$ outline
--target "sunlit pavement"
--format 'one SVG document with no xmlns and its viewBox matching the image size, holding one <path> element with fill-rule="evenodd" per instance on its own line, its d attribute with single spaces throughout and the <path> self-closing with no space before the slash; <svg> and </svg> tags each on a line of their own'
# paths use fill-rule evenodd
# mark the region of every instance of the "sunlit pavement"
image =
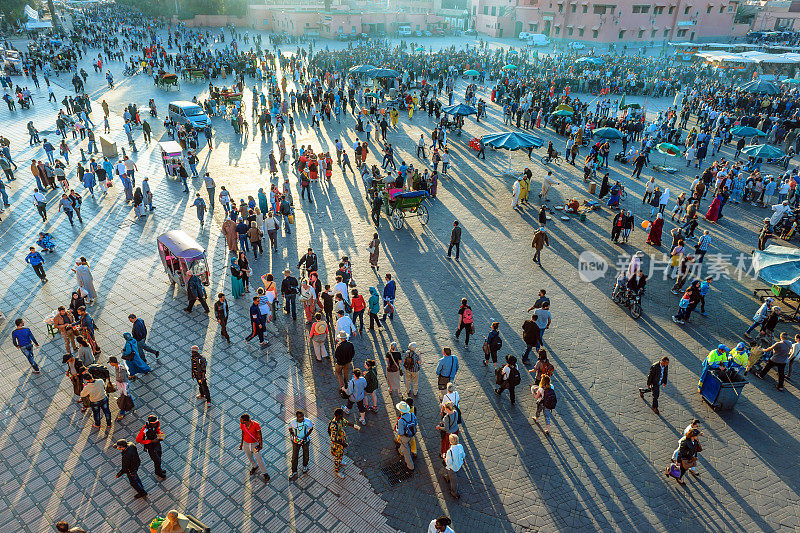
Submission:
<svg viewBox="0 0 800 533">
<path fill-rule="evenodd" d="M 320 255 L 320 270 L 331 276 L 343 254 L 352 258 L 359 291 L 364 295 L 390 271 L 398 282 L 397 315 L 384 331 L 356 338 L 356 366 L 373 357 L 379 361 L 379 411 L 360 433 L 350 430 L 345 482 L 333 478 L 325 425 L 340 400 L 330 365 L 313 360 L 304 327 L 280 314 L 268 350 L 246 345 L 248 294 L 231 306 L 231 348 L 219 339 L 217 324 L 197 310 L 187 316 L 185 294 L 170 288 L 156 251 L 156 236 L 179 227 L 206 245 L 213 280 L 207 294 L 230 293 L 219 204 L 202 229 L 190 203 L 196 191 L 206 196 L 201 179 L 191 180 L 189 195 L 162 171 L 157 144 L 145 145 L 136 131 L 137 182 L 149 175 L 156 211 L 138 222 L 116 186 L 108 196 L 84 197 L 83 222 L 72 228 L 56 210 L 56 194 L 48 194 L 49 220 L 42 225 L 30 199 L 35 183 L 26 167 L 44 152 L 27 147 L 27 120 L 54 139 L 54 109 L 41 90 L 31 111 L 0 111 L 0 133 L 10 138 L 20 180 L 8 187 L 13 205 L 0 222 L 4 283 L 0 284 L 0 309 L 4 312 L 0 432 L 0 521 L 19 531 L 49 531 L 58 519 L 79 523 L 90 532 L 137 532 L 171 508 L 189 511 L 217 531 L 420 531 L 435 516 L 450 514 L 456 531 L 611 530 L 645 531 L 790 530 L 798 528 L 798 390 L 791 381 L 783 394 L 774 389 L 774 376 L 750 382 L 733 412 L 714 413 L 695 389 L 701 360 L 719 342 L 735 345 L 757 305 L 750 292 L 761 285 L 736 273 L 740 253 L 748 254 L 756 243 L 755 227 L 766 211 L 727 203 L 721 224 L 700 223 L 715 237 L 703 271 L 725 269 L 732 278 L 716 281 L 707 302 L 708 318 L 695 313 L 690 324 L 681 329 L 669 320 L 677 305 L 660 273 L 648 284 L 643 317 L 636 321 L 609 299 L 615 265 L 639 249 L 662 262 L 673 224 L 667 221 L 662 248 L 647 247 L 639 222 L 651 212 L 641 204 L 642 183 L 629 178 L 631 168 L 611 163 L 611 177 L 625 184 L 637 223 L 628 247 L 610 244 L 610 211 L 591 212 L 586 221 L 562 221 L 558 212 L 548 224 L 551 247 L 543 252 L 541 269 L 531 261 L 530 241 L 538 214 L 537 197 L 545 167 L 525 154 L 488 150 L 485 163 L 466 146 L 470 137 L 504 129 L 497 105 L 488 105 L 489 119 L 478 124 L 470 117 L 462 137 L 450 137 L 452 169 L 429 206 L 429 225 L 412 218 L 398 231 L 382 218 L 380 272 L 369 269 L 367 247 L 373 233 L 361 179 L 335 169 L 332 183 L 314 185 L 314 205 L 301 201 L 296 176 L 284 166 L 277 181 L 290 177 L 298 222 L 289 238 L 279 237 L 279 252 L 252 262 L 254 278 L 271 271 L 279 280 L 310 244 Z M 67 301 L 76 281 L 69 269 L 80 255 L 89 259 L 100 297 L 89 311 L 97 322 L 104 361 L 122 348 L 130 311 L 144 318 L 151 332 L 147 343 L 162 351 L 152 373 L 133 384 L 139 407 L 109 431 L 92 430 L 90 413 L 81 414 L 64 373 L 62 340 L 47 335 L 43 319 Z M 482 338 L 492 320 L 499 321 L 506 354 L 522 355 L 521 325 L 540 288 L 547 288 L 555 319 L 544 337 L 556 370 L 554 381 L 559 400 L 549 440 L 532 420 L 536 408 L 525 375 L 514 407 L 493 395 L 493 373 L 482 366 Z M 412 479 L 392 486 L 380 469 L 397 461 L 389 430 L 397 415 L 387 391 L 382 356 L 396 339 L 404 347 L 413 340 L 422 348 L 421 392 L 415 403 L 422 430 L 417 471 Z M 258 136 L 239 142 L 226 118 L 214 118 L 215 150 L 202 149 L 199 165 L 238 199 L 269 188 L 268 155 L 277 145 Z M 459 434 L 467 452 L 458 502 L 450 498 L 440 474 L 436 363 L 442 346 L 452 346 L 463 362 L 456 380 L 464 423 Z M 101 125 L 103 98 L 111 105 L 113 136 L 130 154 L 121 131 L 122 105 L 156 98 L 160 119 L 153 120 L 154 140 L 163 138 L 163 113 L 171 100 L 205 96 L 208 84 L 181 82 L 181 92 L 156 90 L 148 76 L 123 77 L 119 63 L 110 64 L 117 83 L 112 91 L 84 60 L 94 110 L 91 119 Z M 159 483 L 143 450 L 141 475 L 150 497 L 136 502 L 125 479 L 114 479 L 121 460 L 113 445 L 118 438 L 133 439 L 150 412 L 160 416 L 166 434 L 164 464 L 170 476 Z M 683 428 L 695 416 L 703 423 L 701 477 L 680 488 L 663 473 Z M 285 426 L 299 407 L 316 423 L 311 472 L 296 482 L 286 482 L 290 449 Z M 263 424 L 271 483 L 250 476 L 239 442 L 238 416 L 246 411 Z M 399 161 L 419 163 L 414 154 L 420 132 L 428 139 L 433 120 L 417 111 L 412 121 L 401 112 L 400 130 L 388 133 Z M 318 133 L 301 117 L 295 144 L 331 151 L 336 137 L 352 145 L 354 120 L 326 123 Z M 659 417 L 637 395 L 651 363 L 665 354 L 671 356 L 670 383 L 662 392 Z M 9 338 L 14 317 L 24 317 L 43 348 L 36 353 L 43 373 L 35 376 Z M 187 347 L 198 343 L 209 360 L 212 409 L 196 403 Z M 549 193 L 554 206 L 573 196 L 590 199 L 579 167 L 549 165 L 560 184 Z M 46 256 L 49 283 L 42 286 L 23 258 L 42 228 L 55 235 L 56 253 Z M 509 164 L 515 172 L 529 165 L 534 173 L 529 205 L 519 212 L 511 210 L 511 178 L 501 176 Z M 467 297 L 477 320 L 469 351 L 453 337 L 460 298 Z M 580 252 L 589 249 L 606 259 L 610 270 L 593 283 L 581 282 L 576 269 Z M 677 175 L 655 174 L 657 184 L 684 191 L 695 174 L 676 158 Z M 460 261 L 448 260 L 446 250 L 454 218 L 465 228 Z M 53 81 L 59 102 L 71 87 L 64 74 Z M 534 131 L 563 152 L 564 142 L 549 130 Z M 667 108 L 673 99 L 647 100 L 649 112 Z M 368 162 L 381 164 L 373 137 Z M 71 184 L 79 151 L 72 141 Z M 460 45 L 475 39 L 422 40 Z M 456 101 L 463 99 L 463 83 L 457 87 Z"/>
</svg>

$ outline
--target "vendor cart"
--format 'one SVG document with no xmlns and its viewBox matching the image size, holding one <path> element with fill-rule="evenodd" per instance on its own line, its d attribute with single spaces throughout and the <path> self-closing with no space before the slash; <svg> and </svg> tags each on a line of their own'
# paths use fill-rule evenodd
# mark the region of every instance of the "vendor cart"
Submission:
<svg viewBox="0 0 800 533">
<path fill-rule="evenodd" d="M 208 286 L 210 282 L 210 273 L 204 248 L 193 238 L 181 230 L 170 230 L 157 238 L 157 244 L 162 263 L 171 283 L 184 289 L 191 273 L 197 275 L 203 285 Z"/>
<path fill-rule="evenodd" d="M 746 384 L 746 380 L 734 372 L 729 372 L 722 368 L 720 372 L 716 371 L 708 372 L 705 377 L 702 387 L 700 391 L 702 397 L 713 409 L 728 410 L 733 409 L 739 398 L 742 390 Z"/>
<path fill-rule="evenodd" d="M 164 141 L 159 143 L 161 153 L 162 163 L 167 176 L 176 177 L 178 176 L 180 167 L 183 166 L 183 152 L 180 144 L 175 141 Z"/>
</svg>

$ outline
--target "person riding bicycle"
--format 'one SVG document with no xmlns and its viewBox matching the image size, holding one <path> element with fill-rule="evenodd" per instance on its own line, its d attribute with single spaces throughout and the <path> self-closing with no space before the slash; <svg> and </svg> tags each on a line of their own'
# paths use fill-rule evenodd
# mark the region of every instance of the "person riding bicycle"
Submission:
<svg viewBox="0 0 800 533">
<path fill-rule="evenodd" d="M 553 146 L 553 145 L 552 141 L 549 141 L 548 144 L 547 153 L 547 157 L 548 161 L 550 161 L 554 159 L 557 155 L 557 153 Z"/>
</svg>

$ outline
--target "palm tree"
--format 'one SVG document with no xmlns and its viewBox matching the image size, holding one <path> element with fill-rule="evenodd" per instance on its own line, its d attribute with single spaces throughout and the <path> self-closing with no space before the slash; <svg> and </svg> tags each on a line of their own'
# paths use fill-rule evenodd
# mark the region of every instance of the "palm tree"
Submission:
<svg viewBox="0 0 800 533">
<path fill-rule="evenodd" d="M 55 8 L 53 2 L 53 0 L 47 0 L 48 8 L 50 12 L 52 20 L 53 28 L 54 30 L 58 30 L 59 28 L 58 18 L 57 17 Z"/>
</svg>

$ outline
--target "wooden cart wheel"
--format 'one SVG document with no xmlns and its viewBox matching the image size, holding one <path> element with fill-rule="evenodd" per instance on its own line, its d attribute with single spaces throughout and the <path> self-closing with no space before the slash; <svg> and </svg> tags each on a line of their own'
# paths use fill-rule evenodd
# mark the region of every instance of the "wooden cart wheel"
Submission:
<svg viewBox="0 0 800 533">
<path fill-rule="evenodd" d="M 429 218 L 429 214 L 427 209 L 424 205 L 420 205 L 417 210 L 418 210 L 422 225 L 427 225 Z"/>
<path fill-rule="evenodd" d="M 401 229 L 405 220 L 401 211 L 397 209 L 392 209 L 391 216 L 391 220 L 392 224 L 395 229 Z"/>
</svg>

